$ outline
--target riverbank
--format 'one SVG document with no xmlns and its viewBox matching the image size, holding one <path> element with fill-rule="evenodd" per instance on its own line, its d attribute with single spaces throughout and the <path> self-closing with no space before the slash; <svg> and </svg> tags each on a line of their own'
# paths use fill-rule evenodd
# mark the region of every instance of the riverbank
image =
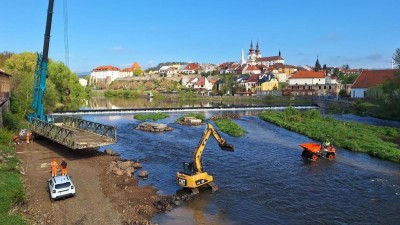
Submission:
<svg viewBox="0 0 400 225">
<path fill-rule="evenodd" d="M 289 108 L 283 111 L 275 111 L 271 110 L 265 111 L 259 114 L 259 117 L 264 120 L 278 125 L 282 127 L 296 132 L 318 141 L 323 141 L 326 137 L 328 135 L 334 139 L 333 144 L 338 147 L 344 148 L 352 151 L 365 153 L 378 158 L 400 163 L 400 151 L 399 147 L 400 133 L 399 129 L 386 127 L 381 127 L 353 122 L 349 122 L 339 121 L 332 118 L 322 117 L 318 110 L 311 110 L 303 112 L 293 108 Z"/>
<path fill-rule="evenodd" d="M 0 131 L 1 135 L 0 146 L 0 224 L 8 225 L 21 224 L 27 224 L 27 223 L 22 216 L 19 207 L 25 200 L 25 193 L 23 185 L 19 171 L 19 161 L 15 154 L 13 147 L 9 142 L 11 139 L 11 134 L 2 129 Z"/>
<path fill-rule="evenodd" d="M 45 139 L 39 139 L 29 144 L 23 143 L 17 146 L 16 151 L 23 164 L 22 180 L 26 189 L 26 198 L 21 207 L 22 214 L 30 223 L 37 224 L 131 224 L 151 224 L 150 220 L 156 213 L 161 212 L 156 203 L 167 197 L 159 195 L 154 187 L 150 186 L 138 187 L 139 178 L 135 176 L 117 175 L 109 171 L 112 164 L 120 158 L 96 151 L 71 150 Z M 77 191 L 75 197 L 57 201 L 51 203 L 46 187 L 46 182 L 49 177 L 50 161 L 53 157 L 60 161 L 63 157 L 68 163 L 68 173 L 72 178 Z M 8 223 L 12 225 L 21 223 Z"/>
</svg>

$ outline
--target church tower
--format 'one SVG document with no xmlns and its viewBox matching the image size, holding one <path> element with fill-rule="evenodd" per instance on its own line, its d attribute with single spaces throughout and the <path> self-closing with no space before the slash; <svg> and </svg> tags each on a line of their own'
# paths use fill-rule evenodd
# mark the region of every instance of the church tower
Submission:
<svg viewBox="0 0 400 225">
<path fill-rule="evenodd" d="M 256 54 L 256 58 L 260 58 L 261 57 L 261 53 L 259 47 L 258 41 L 257 41 L 255 53 Z"/>
<path fill-rule="evenodd" d="M 241 65 L 245 64 L 246 62 L 244 58 L 244 52 L 242 48 L 241 55 L 241 62 L 240 60 Z"/>
<path fill-rule="evenodd" d="M 248 54 L 248 58 L 247 63 L 251 65 L 255 65 L 256 55 L 256 54 L 254 50 L 252 41 L 251 40 L 250 48 Z"/>
</svg>

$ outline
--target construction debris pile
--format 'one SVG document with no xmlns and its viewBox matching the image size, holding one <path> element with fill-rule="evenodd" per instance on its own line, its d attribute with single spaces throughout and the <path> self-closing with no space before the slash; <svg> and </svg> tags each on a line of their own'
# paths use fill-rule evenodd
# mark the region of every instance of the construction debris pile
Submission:
<svg viewBox="0 0 400 225">
<path fill-rule="evenodd" d="M 145 123 L 140 124 L 135 128 L 137 129 L 152 132 L 158 132 L 171 131 L 174 129 L 172 128 L 167 126 L 167 124 L 161 124 L 145 122 Z"/>
</svg>

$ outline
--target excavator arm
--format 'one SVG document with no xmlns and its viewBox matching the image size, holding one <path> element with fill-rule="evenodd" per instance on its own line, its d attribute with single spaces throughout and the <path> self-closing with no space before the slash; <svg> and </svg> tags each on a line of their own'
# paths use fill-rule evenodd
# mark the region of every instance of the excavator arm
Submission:
<svg viewBox="0 0 400 225">
<path fill-rule="evenodd" d="M 177 172 L 176 179 L 177 184 L 181 187 L 191 189 L 192 193 L 196 194 L 199 193 L 198 187 L 209 186 L 214 191 L 218 190 L 218 186 L 213 183 L 213 176 L 204 171 L 202 167 L 201 158 L 203 152 L 206 146 L 208 140 L 211 135 L 215 138 L 219 145 L 222 150 L 229 151 L 234 151 L 234 146 L 226 142 L 218 133 L 211 124 L 207 124 L 206 130 L 205 129 L 197 147 L 194 153 L 194 157 L 193 162 L 189 163 L 185 162 L 184 165 L 183 171 Z"/>
<path fill-rule="evenodd" d="M 193 159 L 194 165 L 194 171 L 197 172 L 203 172 L 202 170 L 201 157 L 206 145 L 210 135 L 212 135 L 218 143 L 221 149 L 227 151 L 234 151 L 234 146 L 230 144 L 227 143 L 226 140 L 221 137 L 211 124 L 207 124 L 207 126 L 203 133 L 203 134 L 196 149 L 194 153 L 194 161 Z"/>
</svg>

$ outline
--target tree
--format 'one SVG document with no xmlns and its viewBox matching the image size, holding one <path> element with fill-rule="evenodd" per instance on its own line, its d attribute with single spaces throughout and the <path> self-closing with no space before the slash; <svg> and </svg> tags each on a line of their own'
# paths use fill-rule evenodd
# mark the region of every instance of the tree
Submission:
<svg viewBox="0 0 400 225">
<path fill-rule="evenodd" d="M 32 111 L 31 106 L 32 102 L 34 77 L 37 60 L 37 54 L 29 52 L 23 52 L 25 53 L 15 54 L 5 61 L 5 68 L 8 73 L 12 75 L 11 80 L 11 90 L 14 95 L 15 93 L 16 102 L 18 102 L 17 110 L 20 114 L 21 118 L 25 117 Z M 80 85 L 78 77 L 74 74 L 61 62 L 54 62 L 49 59 L 48 70 L 48 78 L 46 81 L 46 88 L 44 96 L 44 101 L 46 113 L 52 111 L 61 103 L 65 102 L 66 96 L 65 92 L 67 88 L 71 90 L 71 97 L 74 103 L 80 102 L 80 100 L 86 97 L 86 93 L 84 87 Z"/>
<path fill-rule="evenodd" d="M 5 52 L 0 53 L 0 69 L 3 69 L 5 65 L 5 61 L 10 58 L 13 54 L 13 53 L 5 51 Z"/>
<path fill-rule="evenodd" d="M 342 68 L 346 70 L 349 70 L 350 68 L 351 67 L 347 64 L 343 65 L 342 64 Z"/>
<path fill-rule="evenodd" d="M 393 56 L 393 59 L 395 63 L 396 64 L 398 69 L 400 69 L 400 48 L 397 48 Z"/>
<path fill-rule="evenodd" d="M 133 73 L 135 76 L 139 76 L 142 75 L 143 71 L 141 69 L 137 68 L 136 67 L 133 71 Z"/>
</svg>

